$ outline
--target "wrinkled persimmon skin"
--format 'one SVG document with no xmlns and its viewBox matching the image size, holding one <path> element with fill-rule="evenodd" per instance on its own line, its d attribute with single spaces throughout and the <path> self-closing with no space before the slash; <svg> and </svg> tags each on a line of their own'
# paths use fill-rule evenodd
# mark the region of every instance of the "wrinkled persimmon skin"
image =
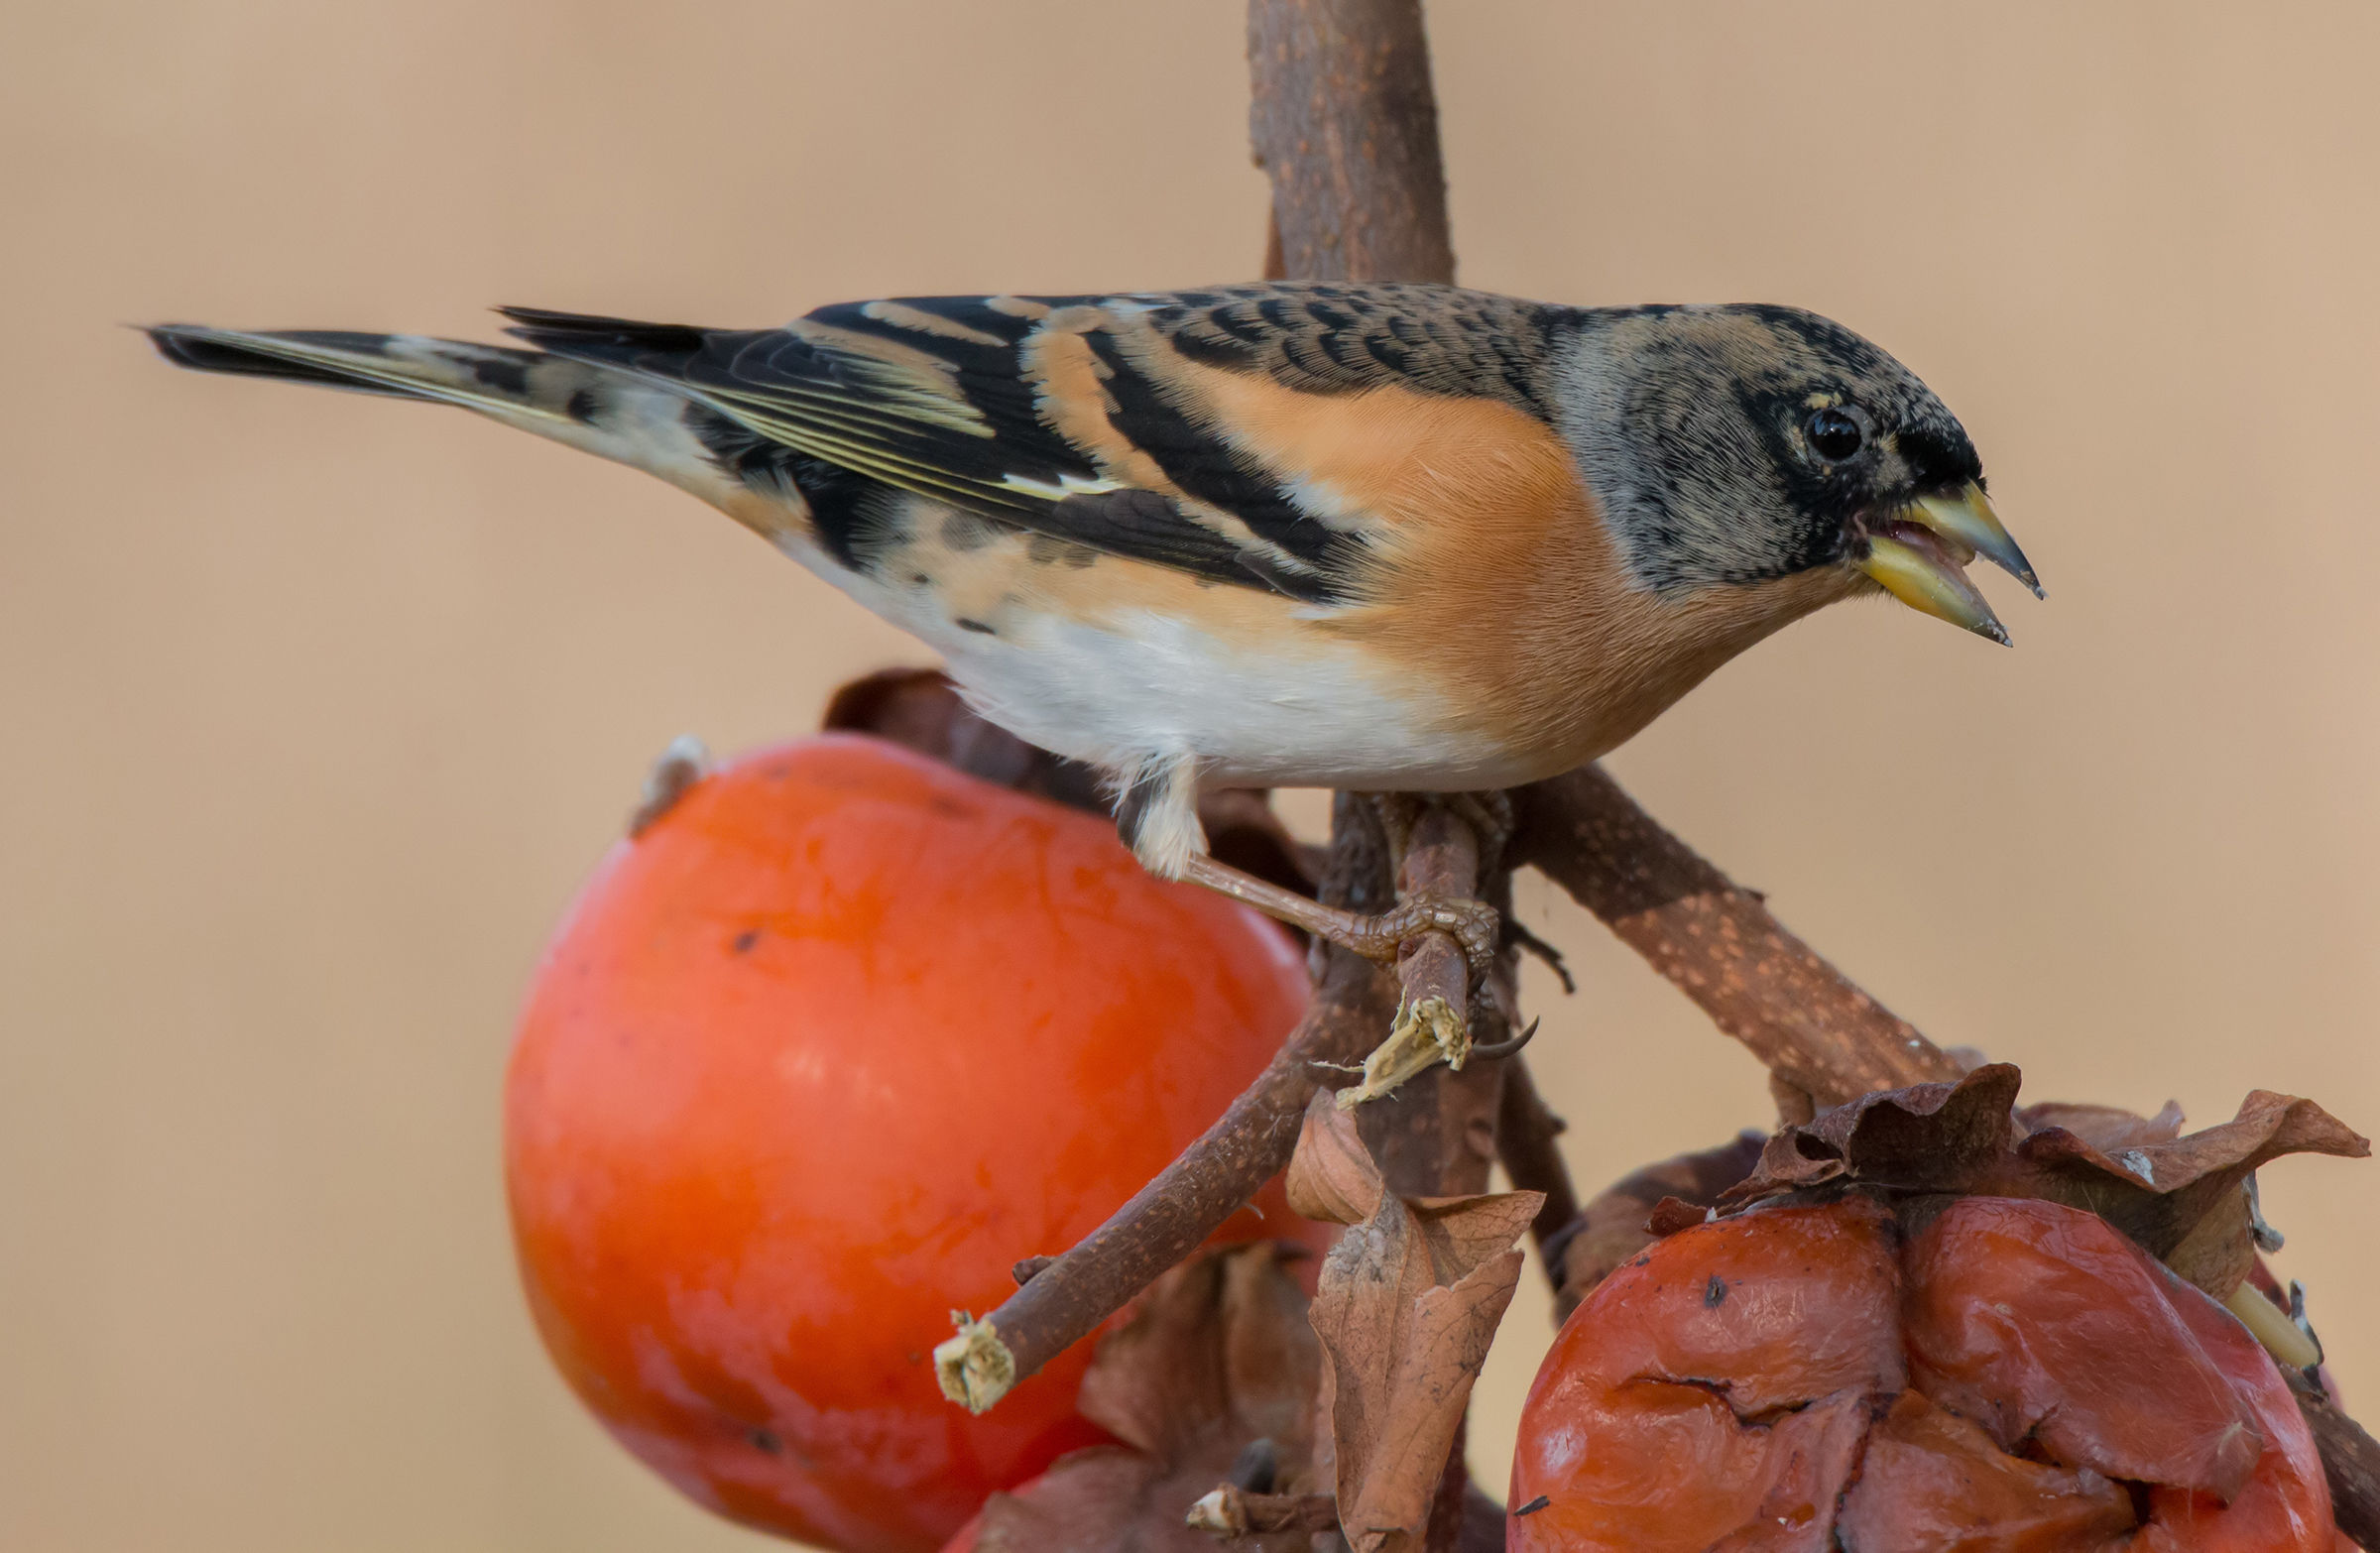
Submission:
<svg viewBox="0 0 2380 1553">
<path fill-rule="evenodd" d="M 1907 1334 L 1916 1383 L 1940 1404 L 1984 1426 L 2005 1451 L 2032 1437 L 2051 1457 L 2118 1479 L 2188 1486 L 2231 1498 L 2246 1481 L 2266 1445 L 2252 1412 L 2170 1294 L 2174 1279 L 2103 1220 L 2019 1200 L 1978 1198 L 1956 1203 L 1911 1245 Z M 2108 1362 L 2115 1355 L 2159 1356 L 2160 1363 Z"/>
<path fill-rule="evenodd" d="M 1516 1507 L 1544 1495 L 1547 1507 L 1508 1522 L 1511 1553 L 1699 1553 L 1737 1528 L 1759 1521 L 1806 1529 L 1826 1518 L 1867 1425 L 1870 1397 L 1900 1389 L 1903 1365 L 1895 1319 L 1900 1284 L 1887 1218 L 1871 1204 L 1855 1199 L 1822 1208 L 1790 1208 L 1691 1228 L 1660 1243 L 1600 1283 L 1559 1334 L 1524 1406 L 1509 1500 Z M 1774 1414 L 1772 1423 L 1746 1431 L 1739 1417 Z"/>
<path fill-rule="evenodd" d="M 1908 1333 L 1915 1383 L 1997 1430 L 2030 1431 L 2058 1459 L 2114 1476 L 2165 1484 L 2202 1482 L 2206 1489 L 2153 1488 L 2148 1524 L 2121 1548 L 2218 1553 L 2332 1548 L 2334 1531 L 2319 1456 L 2304 1418 L 2266 1352 L 2238 1322 L 2096 1216 L 2043 1202 L 1973 1197 L 1955 1204 L 1908 1248 L 1912 1293 Z"/>
<path fill-rule="evenodd" d="M 1826 1206 L 1754 1211 L 1664 1239 L 1591 1292 L 1559 1336 L 1525 1406 L 1510 1502 L 1547 1504 L 1509 1522 L 1511 1550 L 1681 1553 L 1722 1545 L 1735 1553 L 1818 1553 L 1837 1544 L 1860 1553 L 1953 1546 L 1973 1553 L 2333 1553 L 2329 1503 L 2310 1432 L 2271 1361 L 2237 1321 L 2095 1216 L 2045 1202 L 1975 1197 L 1951 1203 L 1905 1248 L 1879 1207 L 1855 1195 Z M 1686 1295 L 1742 1277 L 1699 1311 Z M 2145 1524 L 2130 1486 L 2147 1484 Z"/>
<path fill-rule="evenodd" d="M 626 1446 L 696 1499 L 739 1520 L 850 1553 L 930 1553 L 995 1491 L 1023 1483 L 1064 1452 L 1105 1438 L 1072 1409 L 1091 1345 L 1079 1345 L 977 1418 L 940 1396 L 929 1357 L 957 1308 L 984 1313 L 1012 1291 L 1017 1257 L 1061 1251 L 1093 1229 L 1211 1123 L 1273 1054 L 1306 996 L 1301 958 L 1276 928 L 1214 895 L 1148 877 L 1101 820 L 1003 790 L 867 738 L 831 736 L 758 754 L 699 783 L 640 837 L 617 848 L 585 892 L 537 974 L 512 1061 L 505 1104 L 508 1182 L 522 1267 L 538 1327 L 573 1388 Z M 1218 1239 L 1323 1235 L 1289 1216 L 1275 1185 Z"/>
<path fill-rule="evenodd" d="M 2170 1545 L 2142 1539 L 2143 1550 L 2167 1546 L 2202 1553 L 2259 1553 L 2265 1549 L 2330 1548 L 2335 1523 L 2319 1450 L 2305 1416 L 2265 1350 L 2235 1319 L 2153 1261 L 2151 1265 L 2177 1289 L 2173 1301 L 2204 1352 L 2238 1389 L 2267 1445 L 2243 1489 L 2226 1504 L 2207 1495 L 2161 1488 L 2151 1493 L 2151 1525 L 2174 1535 Z"/>
<path fill-rule="evenodd" d="M 2121 1545 L 2138 1520 L 2126 1489 L 2085 1468 L 2066 1468 L 2008 1455 L 1978 1424 L 1938 1407 L 1920 1391 L 1903 1391 L 1868 1437 L 1859 1480 L 1841 1507 L 1838 1529 L 1844 1547 L 1860 1550 L 1958 1548 L 1963 1553 L 2064 1553 Z"/>
</svg>

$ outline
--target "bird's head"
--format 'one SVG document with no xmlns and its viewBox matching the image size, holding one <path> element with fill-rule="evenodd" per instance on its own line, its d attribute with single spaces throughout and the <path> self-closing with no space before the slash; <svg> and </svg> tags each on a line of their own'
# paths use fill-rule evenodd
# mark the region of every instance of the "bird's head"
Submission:
<svg viewBox="0 0 2380 1553">
<path fill-rule="evenodd" d="M 1846 328 L 1812 313 L 1784 306 L 1733 304 L 1585 310 L 1556 376 L 1560 425 L 1637 587 L 1676 597 L 1718 586 L 1749 586 L 1829 567 L 1843 574 L 1847 592 L 1879 586 L 1911 606 L 2004 644 L 2008 635 L 1963 568 L 1979 554 L 2042 593 L 2035 572 L 1986 502 L 1980 461 L 1964 428 L 1929 388 L 1893 357 Z"/>
</svg>

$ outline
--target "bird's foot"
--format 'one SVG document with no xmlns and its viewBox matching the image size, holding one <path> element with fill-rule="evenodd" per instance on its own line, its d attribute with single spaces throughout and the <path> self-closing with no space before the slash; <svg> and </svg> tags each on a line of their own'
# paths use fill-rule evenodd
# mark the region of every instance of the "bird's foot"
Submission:
<svg viewBox="0 0 2380 1553">
<path fill-rule="evenodd" d="M 1366 914 L 1323 903 L 1235 869 L 1202 853 L 1189 856 L 1180 877 L 1231 896 L 1309 933 L 1385 966 L 1394 966 L 1405 943 L 1427 932 L 1446 932 L 1460 946 L 1476 985 L 1492 966 L 1501 941 L 1504 920 L 1496 907 L 1476 899 L 1411 896 L 1386 912 Z"/>
<path fill-rule="evenodd" d="M 1309 929 L 1324 938 L 1377 963 L 1393 967 L 1406 943 L 1427 932 L 1445 932 L 1462 950 L 1475 985 L 1492 969 L 1502 939 L 1503 915 L 1495 906 L 1471 897 L 1443 897 L 1424 894 L 1405 896 L 1391 909 L 1371 915 L 1338 911 L 1338 921 Z"/>
</svg>

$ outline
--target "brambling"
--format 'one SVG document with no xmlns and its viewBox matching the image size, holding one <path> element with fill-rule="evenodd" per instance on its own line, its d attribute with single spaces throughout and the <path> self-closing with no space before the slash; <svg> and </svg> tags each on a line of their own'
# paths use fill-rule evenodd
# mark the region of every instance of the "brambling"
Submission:
<svg viewBox="0 0 2380 1553">
<path fill-rule="evenodd" d="M 917 298 L 828 305 L 778 330 L 717 330 L 523 308 L 503 309 L 524 349 L 403 335 L 160 326 L 148 332 L 175 363 L 447 403 L 649 471 L 715 505 L 871 610 L 939 649 L 963 692 L 994 723 L 1113 776 L 1122 835 L 1152 872 L 1213 885 L 1376 954 L 1418 923 L 1365 924 L 1249 881 L 1206 857 L 1195 804 L 1201 782 L 1431 792 L 1499 788 L 1563 772 L 1614 749 L 1734 654 L 1823 605 L 1875 590 L 2003 644 L 2007 635 L 1963 568 L 1979 553 L 2040 591 L 2034 572 L 1985 500 L 1978 456 L 1958 420 L 1910 370 L 1857 334 L 1805 310 L 1771 305 L 1558 306 L 1433 285 L 1257 285 L 1129 296 Z"/>
</svg>

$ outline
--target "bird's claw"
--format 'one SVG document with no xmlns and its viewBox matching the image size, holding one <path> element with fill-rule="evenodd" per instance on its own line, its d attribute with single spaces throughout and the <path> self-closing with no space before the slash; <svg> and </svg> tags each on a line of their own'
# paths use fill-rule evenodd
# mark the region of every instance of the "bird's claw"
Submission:
<svg viewBox="0 0 2380 1553">
<path fill-rule="evenodd" d="M 1407 943 L 1427 932 L 1442 932 L 1453 938 L 1463 952 L 1475 986 L 1482 983 L 1493 967 L 1503 934 L 1503 915 L 1496 907 L 1476 899 L 1417 895 L 1406 897 L 1388 911 L 1362 918 L 1340 930 L 1324 932 L 1333 941 L 1378 964 L 1393 966 Z"/>
</svg>

